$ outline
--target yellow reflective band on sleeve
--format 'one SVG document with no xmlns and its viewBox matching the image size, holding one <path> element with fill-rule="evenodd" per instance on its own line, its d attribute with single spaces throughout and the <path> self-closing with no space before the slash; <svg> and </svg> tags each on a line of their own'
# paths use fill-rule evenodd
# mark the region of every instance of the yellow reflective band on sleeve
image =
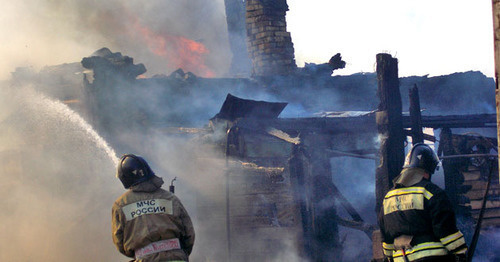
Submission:
<svg viewBox="0 0 500 262">
<path fill-rule="evenodd" d="M 392 244 L 388 244 L 384 242 L 382 242 L 383 252 L 385 256 L 392 257 L 393 255 L 394 249 L 394 245 Z"/>
<path fill-rule="evenodd" d="M 384 249 L 387 249 L 394 250 L 394 244 L 388 244 L 384 242 L 382 242 L 382 245 Z"/>
<path fill-rule="evenodd" d="M 396 195 L 413 194 L 422 194 L 426 197 L 424 198 L 428 199 L 428 200 L 433 197 L 433 194 L 424 188 L 422 187 L 410 187 L 406 188 L 402 188 L 396 189 L 390 191 L 386 194 L 385 198 L 389 198 Z"/>
<path fill-rule="evenodd" d="M 466 253 L 468 248 L 466 247 L 460 250 L 455 252 L 455 254 L 465 254 Z"/>
<path fill-rule="evenodd" d="M 445 245 L 458 239 L 461 237 L 463 237 L 463 234 L 459 231 L 457 231 L 457 232 L 446 237 L 440 239 L 441 242 Z"/>
<path fill-rule="evenodd" d="M 407 257 L 409 261 L 414 261 L 422 258 L 434 256 L 444 256 L 448 254 L 448 252 L 440 242 L 428 242 L 419 244 L 405 251 Z M 394 262 L 405 262 L 402 250 L 398 250 L 394 252 Z"/>
<path fill-rule="evenodd" d="M 453 251 L 461 246 L 466 244 L 465 241 L 464 237 L 460 237 L 462 238 L 457 239 L 454 241 L 446 245 L 445 246 L 447 250 L 452 251 Z"/>
<path fill-rule="evenodd" d="M 457 232 L 448 236 L 444 238 L 441 238 L 440 240 L 446 248 L 447 250 L 452 251 L 460 247 L 461 246 L 466 244 L 463 235 L 460 231 Z"/>
</svg>

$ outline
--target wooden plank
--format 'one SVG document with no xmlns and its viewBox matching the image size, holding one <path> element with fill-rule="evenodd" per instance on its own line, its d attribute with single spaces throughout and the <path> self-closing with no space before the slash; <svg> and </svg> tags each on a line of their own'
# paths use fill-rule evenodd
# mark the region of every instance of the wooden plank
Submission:
<svg viewBox="0 0 500 262">
<path fill-rule="evenodd" d="M 280 202 L 282 203 L 262 204 L 250 206 L 245 206 L 239 205 L 231 207 L 231 215 L 236 216 L 261 216 L 275 211 L 277 216 L 290 216 L 295 215 L 296 207 L 294 203 L 290 202 Z"/>
<path fill-rule="evenodd" d="M 471 190 L 484 190 L 486 187 L 486 181 L 481 181 L 475 180 L 477 181 L 466 181 L 462 184 L 466 185 L 470 185 L 472 186 Z M 490 188 L 490 190 L 496 190 L 500 189 L 500 184 L 491 183 Z"/>
<path fill-rule="evenodd" d="M 438 116 L 422 116 L 422 126 L 436 129 L 441 128 L 472 128 L 487 127 L 496 128 L 496 114 L 472 114 L 470 115 L 460 115 Z M 411 120 L 409 116 L 403 116 L 403 125 L 405 129 L 411 127 Z"/>
<path fill-rule="evenodd" d="M 486 209 L 484 214 L 484 218 L 493 218 L 497 217 L 500 218 L 500 208 L 497 208 L 493 209 Z M 473 210 L 471 213 L 474 218 L 477 219 L 479 214 L 479 210 Z"/>
<path fill-rule="evenodd" d="M 306 133 L 325 133 L 329 134 L 346 133 L 355 133 L 361 136 L 366 132 L 375 133 L 376 128 L 375 115 L 373 114 L 353 117 L 326 117 L 304 118 L 260 119 L 258 121 L 243 119 L 237 123 L 237 127 L 254 130 L 262 130 L 262 126 L 269 126 L 285 132 L 293 136 L 299 133 L 303 134 Z"/>
<path fill-rule="evenodd" d="M 484 218 L 482 222 L 482 229 L 490 227 L 500 227 L 500 218 Z"/>
<path fill-rule="evenodd" d="M 470 181 L 477 180 L 481 177 L 481 173 L 480 170 L 474 170 L 466 172 L 461 172 L 463 176 L 465 181 Z"/>
<path fill-rule="evenodd" d="M 244 183 L 241 184 L 230 184 L 230 193 L 232 196 L 241 195 L 255 195 L 260 194 L 258 195 L 277 194 L 292 194 L 288 184 L 283 183 L 263 184 L 252 183 L 254 184 Z"/>
<path fill-rule="evenodd" d="M 231 216 L 230 220 L 231 226 L 234 232 L 238 232 L 234 229 L 239 228 L 262 228 L 283 227 L 294 227 L 298 226 L 297 220 L 292 218 L 280 221 L 277 217 L 269 216 Z"/>
<path fill-rule="evenodd" d="M 481 190 L 472 190 L 468 191 L 465 195 L 471 200 L 482 200 L 482 199 L 484 195 L 484 189 L 479 189 Z M 491 189 L 491 185 L 490 184 L 490 189 L 488 195 L 489 197 L 496 196 L 498 197 L 500 194 L 500 189 Z"/>
<path fill-rule="evenodd" d="M 291 194 L 290 195 L 276 194 L 265 194 L 267 195 L 259 194 L 243 194 L 241 195 L 231 196 L 231 200 L 235 203 L 238 203 L 238 205 L 243 205 L 247 204 L 251 206 L 256 204 L 263 203 L 289 202 L 293 202 L 294 200 Z"/>
<path fill-rule="evenodd" d="M 246 231 L 244 230 L 239 231 L 241 237 L 235 238 L 239 241 L 246 238 L 257 239 L 278 239 L 294 240 L 297 236 L 301 234 L 302 230 L 300 225 L 293 227 L 273 227 L 251 228 L 246 228 Z"/>
<path fill-rule="evenodd" d="M 245 132 L 243 136 L 245 143 L 245 153 L 244 153 L 246 157 L 288 157 L 291 153 L 292 148 L 292 144 L 272 136 L 268 135 L 261 135 L 257 134 L 253 131 Z"/>
<path fill-rule="evenodd" d="M 238 235 L 233 238 L 233 246 L 236 252 L 255 252 L 264 253 L 270 251 L 272 253 L 276 253 L 276 250 L 280 250 L 284 248 L 283 245 L 295 245 L 297 242 L 298 228 L 284 228 L 276 227 L 274 228 L 256 228 L 252 231 L 247 231 L 242 233 Z"/>
<path fill-rule="evenodd" d="M 487 201 L 486 202 L 486 208 L 500 208 L 500 200 L 489 200 Z M 472 200 L 474 201 L 470 201 L 470 205 L 473 210 L 480 210 L 482 205 L 482 200 Z"/>
</svg>

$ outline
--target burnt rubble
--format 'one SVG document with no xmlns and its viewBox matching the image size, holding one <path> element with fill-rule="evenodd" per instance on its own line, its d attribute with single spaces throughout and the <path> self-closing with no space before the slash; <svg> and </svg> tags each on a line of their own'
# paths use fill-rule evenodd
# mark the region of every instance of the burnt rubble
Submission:
<svg viewBox="0 0 500 262">
<path fill-rule="evenodd" d="M 124 56 L 119 52 L 113 53 L 107 48 L 103 48 L 96 51 L 89 57 L 83 58 L 81 62 L 82 66 L 85 68 L 94 70 L 94 74 L 93 76 L 95 80 L 113 78 L 107 75 L 101 75 L 102 73 L 106 73 L 116 75 L 115 77 L 119 77 L 124 79 L 126 81 L 130 81 L 136 79 L 140 75 L 146 72 L 146 67 L 142 64 L 133 64 L 133 58 L 128 56 Z"/>
<path fill-rule="evenodd" d="M 122 140 L 120 134 L 124 131 L 146 139 L 151 134 L 161 133 L 169 136 L 189 138 L 217 149 L 217 157 L 228 157 L 228 178 L 231 183 L 229 202 L 231 207 L 244 206 L 249 207 L 230 211 L 232 248 L 234 254 L 242 255 L 245 245 L 238 246 L 259 231 L 266 237 L 263 241 L 273 248 L 280 248 L 282 238 L 290 238 L 290 233 L 302 235 L 293 242 L 302 256 L 316 259 L 327 258 L 333 253 L 340 254 L 343 249 L 340 238 L 345 227 L 360 232 L 359 241 L 371 241 L 368 236 L 375 228 L 372 206 L 367 208 L 354 206 L 352 196 L 345 195 L 341 182 L 331 179 L 336 163 L 342 159 L 362 159 L 358 161 L 375 161 L 378 151 L 376 118 L 378 85 L 376 73 L 357 74 L 346 76 L 331 76 L 332 65 L 345 66 L 339 53 L 331 61 L 305 73 L 246 78 L 203 78 L 179 69 L 167 75 L 144 78 L 138 78 L 145 70 L 144 64 L 135 65 L 132 58 L 103 49 L 81 61 L 92 72 L 85 72 L 83 91 L 67 98 L 82 101 L 80 109 L 68 104 L 77 110 L 86 109 L 87 120 L 117 149 L 133 148 L 129 141 Z M 408 90 L 416 85 L 419 87 L 422 112 L 422 126 L 439 130 L 443 128 L 492 128 L 495 103 L 491 100 L 494 81 L 479 72 L 464 72 L 439 77 L 418 76 L 399 78 L 402 101 L 402 127 L 409 128 L 411 123 L 408 114 Z M 266 250 L 263 246 L 260 250 L 248 250 L 253 256 L 271 254 L 259 251 Z M 208 206 L 199 205 L 199 213 L 216 204 L 211 202 Z M 454 101 L 453 109 L 441 101 Z M 316 216 L 305 207 L 315 207 Z M 264 234 L 271 229 L 275 231 L 274 235 Z M 427 134 L 426 139 L 437 139 Z M 326 112 L 319 118 L 317 112 Z M 352 110 L 358 113 L 341 113 Z M 255 207 L 249 203 L 259 203 Z M 374 162 L 370 170 L 375 168 Z"/>
</svg>

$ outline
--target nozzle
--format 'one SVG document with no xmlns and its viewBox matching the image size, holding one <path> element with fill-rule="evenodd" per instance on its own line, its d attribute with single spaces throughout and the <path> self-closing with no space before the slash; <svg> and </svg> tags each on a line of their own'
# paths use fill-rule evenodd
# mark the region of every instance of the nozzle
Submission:
<svg viewBox="0 0 500 262">
<path fill-rule="evenodd" d="M 173 177 L 175 178 L 171 180 L 171 183 L 169 187 L 169 191 L 172 193 L 175 193 L 175 185 L 174 187 L 173 183 L 176 179 L 178 177 Z"/>
</svg>

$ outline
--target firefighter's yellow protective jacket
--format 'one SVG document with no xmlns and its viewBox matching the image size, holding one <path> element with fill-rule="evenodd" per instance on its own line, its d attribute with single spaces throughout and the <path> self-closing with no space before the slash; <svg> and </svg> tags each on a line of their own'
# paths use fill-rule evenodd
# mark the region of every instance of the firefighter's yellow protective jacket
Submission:
<svg viewBox="0 0 500 262">
<path fill-rule="evenodd" d="M 195 233 L 190 217 L 178 198 L 173 194 L 161 188 L 163 180 L 156 176 L 151 179 L 130 188 L 129 190 L 116 200 L 112 208 L 112 235 L 114 243 L 119 251 L 126 256 L 134 258 L 139 262 L 160 261 L 187 261 L 194 245 Z M 181 249 L 172 250 L 154 253 L 141 258 L 136 257 L 136 251 L 144 248 L 153 243 L 160 243 L 157 241 L 172 240 L 179 239 Z"/>
<path fill-rule="evenodd" d="M 444 261 L 455 255 L 463 255 L 468 250 L 463 236 L 456 226 L 455 216 L 452 205 L 444 191 L 423 176 L 425 170 L 418 168 L 409 168 L 403 170 L 400 176 L 395 179 L 395 187 L 387 193 L 383 201 L 383 206 L 379 214 L 379 223 L 382 235 L 384 254 L 390 259 L 396 262 L 401 261 L 425 261 L 429 259 Z M 398 239 L 407 239 L 411 241 L 406 249 L 398 248 Z"/>
</svg>

